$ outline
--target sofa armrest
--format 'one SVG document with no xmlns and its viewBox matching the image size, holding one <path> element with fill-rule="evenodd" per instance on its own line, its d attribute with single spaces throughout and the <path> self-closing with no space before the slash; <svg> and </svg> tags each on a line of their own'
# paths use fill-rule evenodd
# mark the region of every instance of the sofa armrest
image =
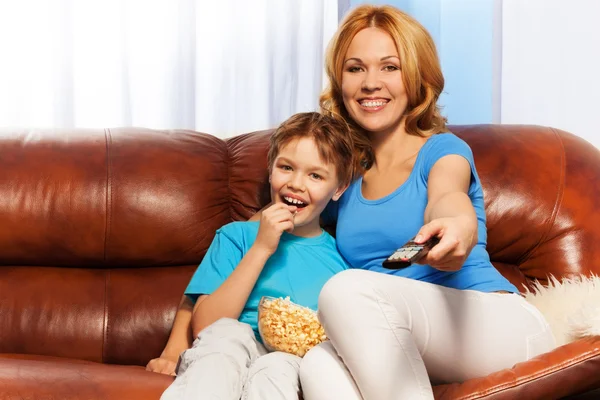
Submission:
<svg viewBox="0 0 600 400">
<path fill-rule="evenodd" d="M 534 400 L 539 399 L 558 399 L 568 396 L 586 392 L 600 387 L 600 337 L 582 339 L 568 344 L 523 363 L 519 363 L 509 369 L 502 370 L 484 377 L 469 380 L 459 384 L 453 384 L 441 385 L 434 387 L 435 399 L 440 400 L 472 400 L 476 399 L 497 400 L 522 399 Z"/>
</svg>

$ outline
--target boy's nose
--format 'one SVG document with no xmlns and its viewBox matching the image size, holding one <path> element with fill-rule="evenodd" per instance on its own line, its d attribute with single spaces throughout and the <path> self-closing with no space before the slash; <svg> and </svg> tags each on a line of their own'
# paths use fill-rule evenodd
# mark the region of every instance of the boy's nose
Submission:
<svg viewBox="0 0 600 400">
<path fill-rule="evenodd" d="M 302 177 L 295 175 L 288 181 L 288 188 L 292 189 L 293 190 L 303 191 L 305 190 L 305 186 Z"/>
</svg>

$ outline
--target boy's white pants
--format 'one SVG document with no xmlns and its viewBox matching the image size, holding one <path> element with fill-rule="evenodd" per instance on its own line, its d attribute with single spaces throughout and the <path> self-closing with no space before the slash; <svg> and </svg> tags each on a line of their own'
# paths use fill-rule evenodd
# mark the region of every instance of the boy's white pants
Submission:
<svg viewBox="0 0 600 400">
<path fill-rule="evenodd" d="M 194 399 L 213 400 L 294 400 L 299 398 L 299 374 L 300 357 L 281 352 L 268 353 L 262 344 L 257 341 L 251 326 L 229 318 L 225 318 L 217 321 L 201 331 L 191 348 L 182 353 L 176 379 L 162 395 L 160 400 L 190 400 Z"/>
<path fill-rule="evenodd" d="M 319 300 L 319 317 L 330 340 L 310 350 L 302 360 L 300 375 L 305 400 L 324 400 L 337 399 L 352 400 L 433 399 L 431 383 L 461 382 L 470 378 L 481 377 L 529 359 L 554 348 L 554 338 L 548 325 L 541 313 L 518 294 L 486 293 L 469 290 L 458 290 L 400 277 L 362 270 L 348 270 L 335 275 L 322 289 Z"/>
</svg>

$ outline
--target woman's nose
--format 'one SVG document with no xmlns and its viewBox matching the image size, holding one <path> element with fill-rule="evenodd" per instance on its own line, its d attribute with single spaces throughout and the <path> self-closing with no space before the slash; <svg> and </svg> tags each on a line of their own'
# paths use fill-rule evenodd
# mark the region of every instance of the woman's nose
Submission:
<svg viewBox="0 0 600 400">
<path fill-rule="evenodd" d="M 381 89 L 381 80 L 380 82 L 378 71 L 367 71 L 364 77 L 361 88 L 362 90 L 371 92 L 374 91 Z"/>
</svg>

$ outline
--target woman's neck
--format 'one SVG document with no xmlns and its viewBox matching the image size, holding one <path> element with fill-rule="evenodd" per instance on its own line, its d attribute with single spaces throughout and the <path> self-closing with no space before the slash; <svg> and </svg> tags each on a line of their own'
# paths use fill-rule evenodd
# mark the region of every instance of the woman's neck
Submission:
<svg viewBox="0 0 600 400">
<path fill-rule="evenodd" d="M 371 143 L 375 158 L 373 167 L 379 171 L 387 171 L 407 162 L 409 160 L 416 156 L 427 139 L 420 136 L 408 134 L 405 128 L 404 121 L 394 130 L 389 132 L 371 133 Z"/>
</svg>

